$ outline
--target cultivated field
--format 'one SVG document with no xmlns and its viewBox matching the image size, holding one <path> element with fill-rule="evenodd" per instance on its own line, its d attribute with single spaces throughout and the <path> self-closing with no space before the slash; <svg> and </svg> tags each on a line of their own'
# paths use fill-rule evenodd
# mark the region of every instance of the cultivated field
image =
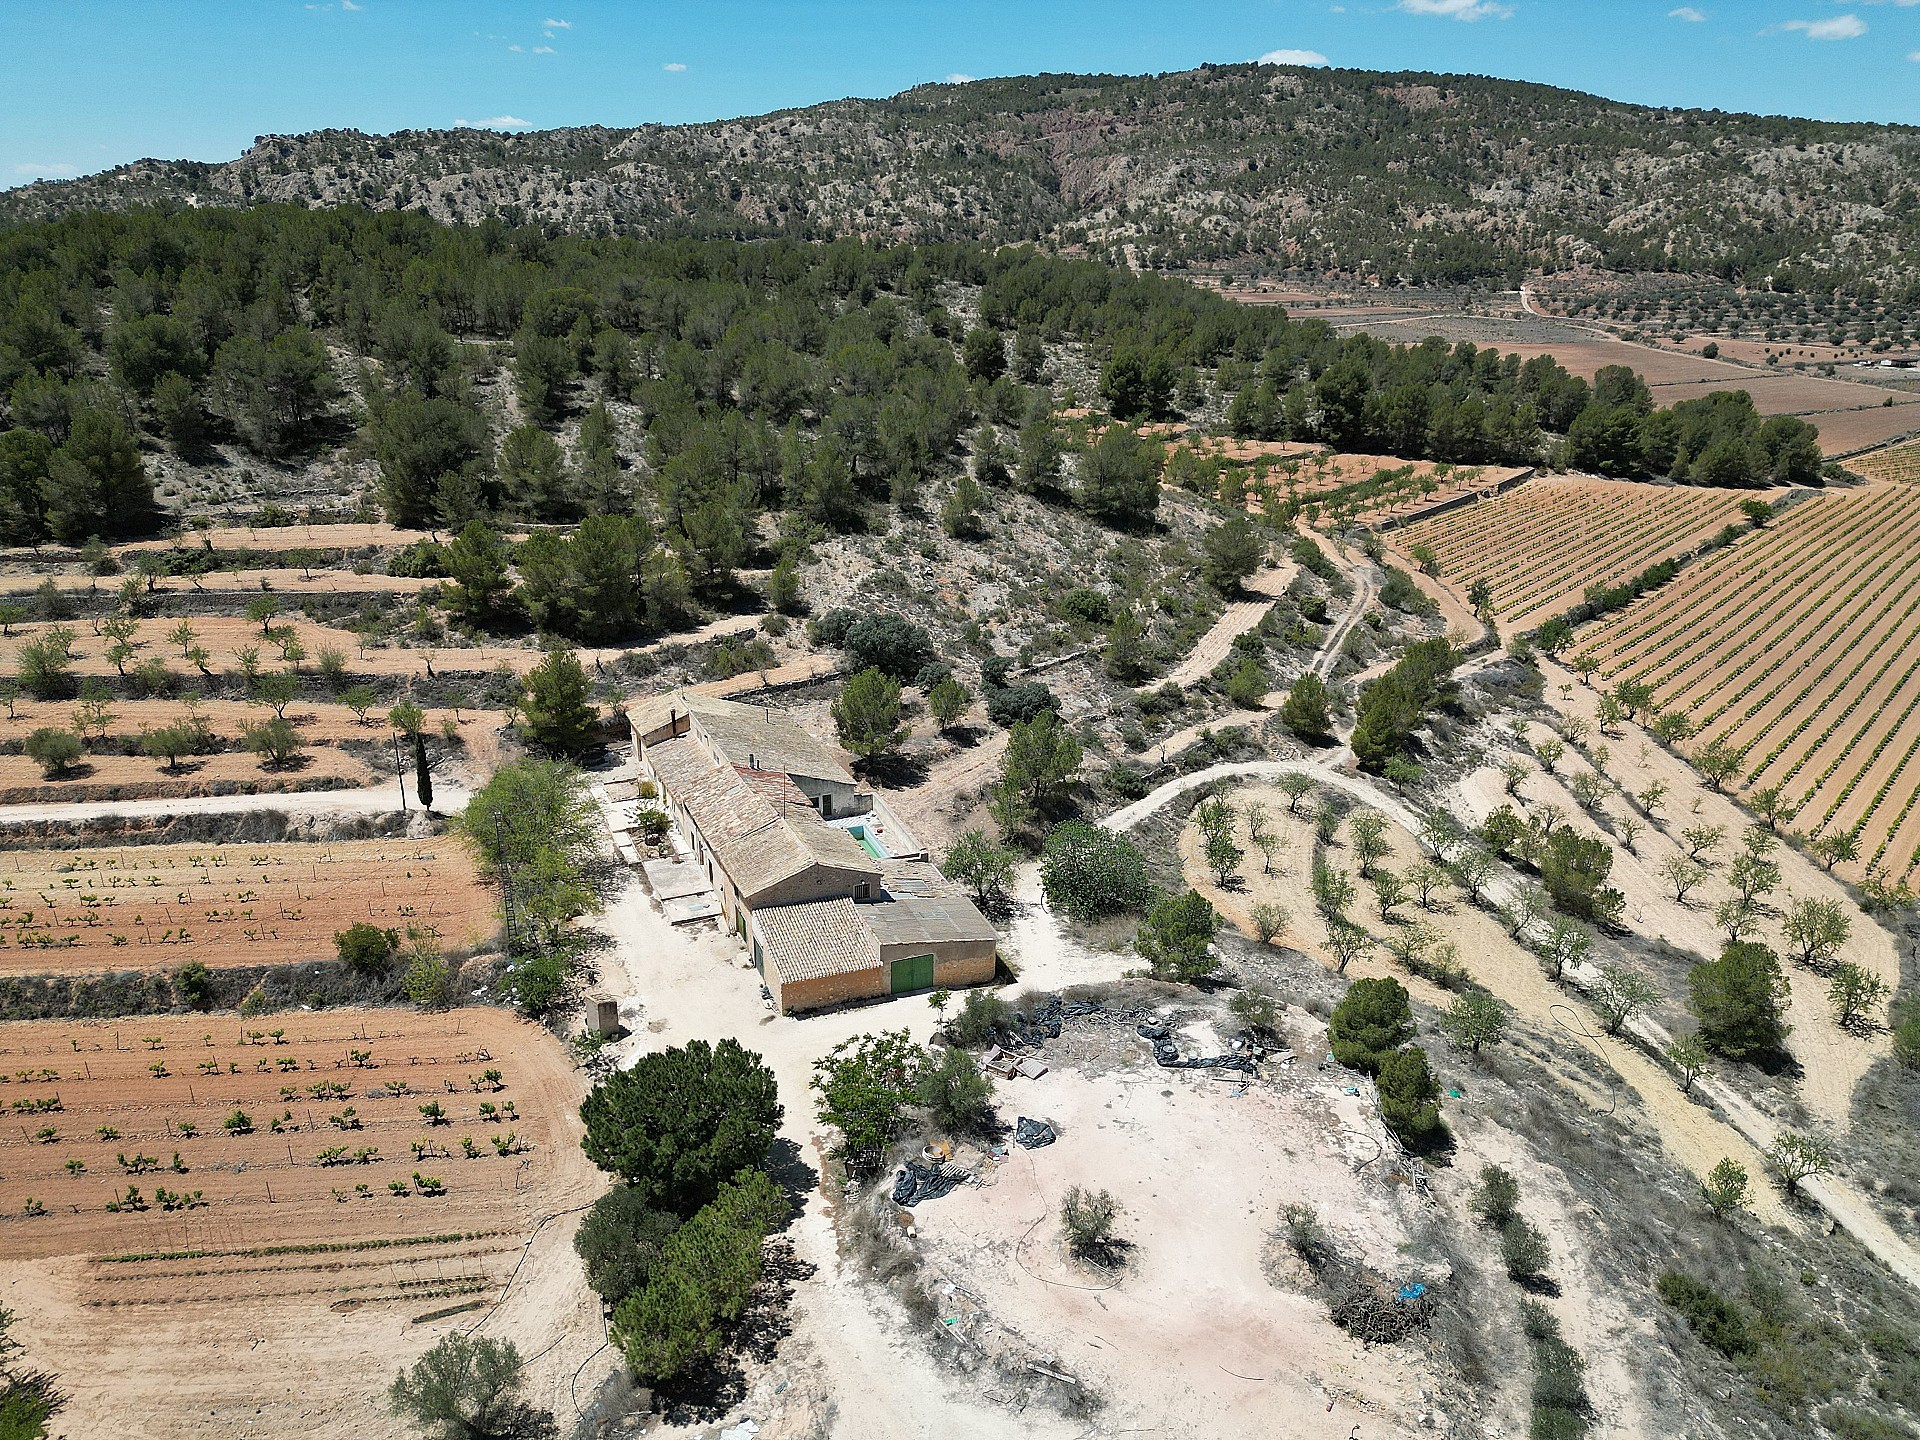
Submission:
<svg viewBox="0 0 1920 1440">
<path fill-rule="evenodd" d="M 1737 518 L 1739 491 L 1575 478 L 1530 481 L 1495 498 L 1414 523 L 1392 535 L 1391 546 L 1412 566 L 1411 547 L 1425 544 L 1438 556 L 1440 573 L 1462 595 L 1478 579 L 1490 582 L 1498 621 L 1502 626 L 1537 624 L 1569 608 L 1590 585 L 1618 582 L 1669 556 L 1685 553 Z"/>
<path fill-rule="evenodd" d="M 557 1151 L 578 1144 L 571 1112 L 578 1080 L 557 1041 L 501 1010 L 473 1009 L 430 1014 L 394 1010 L 330 1011 L 312 1015 L 136 1017 L 114 1022 L 37 1022 L 0 1025 L 1 1092 L 14 1122 L 0 1137 L 0 1243 L 9 1259 L 90 1255 L 87 1304 L 126 1305 L 293 1295 L 418 1302 L 491 1291 L 541 1207 Z"/>
<path fill-rule="evenodd" d="M 221 1440 L 238 1434 L 396 1440 L 410 1432 L 388 1415 L 383 1394 L 392 1374 L 453 1328 L 514 1337 L 534 1360 L 529 1394 L 548 1409 L 565 1405 L 567 1381 L 605 1339 L 597 1305 L 585 1291 L 569 1242 L 578 1211 L 605 1186 L 578 1146 L 582 1082 L 557 1040 L 499 1010 L 336 1011 L 243 1021 L 230 1015 L 0 1025 L 0 1102 L 58 1096 L 62 1109 L 20 1119 L 0 1140 L 0 1300 L 19 1314 L 36 1358 L 59 1367 L 74 1400 L 53 1427 L 60 1440 L 113 1436 Z M 418 1107 L 438 1103 L 449 1123 L 430 1126 Z M 133 1185 L 144 1207 L 108 1211 Z M 344 1145 L 344 1163 L 320 1164 L 321 1153 Z M 226 1129 L 236 1109 L 250 1121 L 245 1134 Z M 51 1125 L 60 1138 L 40 1144 L 32 1133 Z"/>
<path fill-rule="evenodd" d="M 358 920 L 384 927 L 431 929 L 445 949 L 466 946 L 492 933 L 494 896 L 478 882 L 466 851 L 449 836 L 423 840 L 392 839 L 328 843 L 170 845 L 9 852 L 0 856 L 0 975 L 171 969 L 193 958 L 213 967 L 283 964 L 332 958 L 334 934 Z"/>
<path fill-rule="evenodd" d="M 1893 482 L 1920 484 L 1920 442 L 1890 448 L 1858 457 L 1848 462 L 1849 469 L 1872 479 Z"/>
<path fill-rule="evenodd" d="M 1683 573 L 1676 581 L 1611 618 L 1580 643 L 1598 657 L 1604 678 L 1651 681 L 1660 710 L 1685 712 L 1698 730 L 1694 748 L 1719 739 L 1740 752 L 1742 789 L 1780 786 L 1798 812 L 1793 824 L 1813 836 L 1850 831 L 1858 840 L 1860 860 L 1842 870 L 1856 877 L 1873 868 L 1899 878 L 1913 872 L 1920 835 L 1920 662 L 1920 489 L 1888 485 L 1804 503 L 1764 530 Z"/>
</svg>

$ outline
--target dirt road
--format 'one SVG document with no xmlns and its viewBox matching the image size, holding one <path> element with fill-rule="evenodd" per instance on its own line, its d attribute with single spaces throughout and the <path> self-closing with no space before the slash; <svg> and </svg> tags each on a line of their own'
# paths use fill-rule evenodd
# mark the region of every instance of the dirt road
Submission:
<svg viewBox="0 0 1920 1440">
<path fill-rule="evenodd" d="M 0 825 L 45 821 L 80 822 L 97 819 L 275 811 L 292 814 L 381 814 L 401 809 L 399 786 L 391 782 L 376 787 L 281 794 L 243 794 L 92 803 L 15 805 L 0 809 Z M 443 815 L 464 810 L 471 794 L 465 788 L 435 780 L 433 812 Z M 420 809 L 409 784 L 406 800 L 407 809 Z"/>
</svg>

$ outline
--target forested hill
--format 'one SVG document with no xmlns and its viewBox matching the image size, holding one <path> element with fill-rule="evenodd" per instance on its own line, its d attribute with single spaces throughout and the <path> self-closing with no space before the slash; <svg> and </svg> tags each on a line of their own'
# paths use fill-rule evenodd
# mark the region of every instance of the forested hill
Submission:
<svg viewBox="0 0 1920 1440">
<path fill-rule="evenodd" d="M 594 232 L 615 228 L 741 237 L 771 233 L 904 240 L 1028 241 L 1156 266 L 1315 271 L 1421 282 L 1512 281 L 1529 270 L 1677 271 L 1787 288 L 1872 290 L 1891 300 L 1920 296 L 1920 129 L 1643 108 L 1550 87 L 1474 77 L 1244 65 L 1145 77 L 1051 75 L 921 87 L 886 100 L 849 100 L 749 119 L 680 127 L 583 128 L 510 135 L 469 130 L 267 137 L 230 164 L 146 161 L 72 182 L 35 184 L 0 196 L 0 222 L 140 203 L 242 204 L 268 201 L 413 209 L 455 223 L 496 216 Z"/>
</svg>

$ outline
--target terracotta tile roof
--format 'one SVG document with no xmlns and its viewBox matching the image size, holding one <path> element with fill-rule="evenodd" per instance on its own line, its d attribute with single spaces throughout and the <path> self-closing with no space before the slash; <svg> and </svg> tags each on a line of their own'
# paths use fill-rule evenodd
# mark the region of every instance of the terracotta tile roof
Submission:
<svg viewBox="0 0 1920 1440">
<path fill-rule="evenodd" d="M 876 864 L 849 834 L 825 824 L 793 783 L 780 777 L 749 778 L 731 765 L 716 764 L 696 737 L 682 736 L 648 745 L 647 759 L 668 794 L 688 812 L 735 887 L 748 902 L 767 889 L 818 864 L 878 877 Z"/>
<path fill-rule="evenodd" d="M 730 763 L 755 769 L 851 785 L 853 780 L 844 751 L 814 736 L 778 710 L 685 691 L 677 691 L 636 702 L 628 708 L 628 720 L 639 735 L 664 734 L 675 717 L 692 717 Z"/>
<path fill-rule="evenodd" d="M 846 898 L 765 908 L 754 912 L 753 919 L 762 939 L 766 958 L 772 962 L 783 983 L 826 978 L 879 967 L 879 958 L 874 936 L 862 918 L 864 908 Z"/>
</svg>

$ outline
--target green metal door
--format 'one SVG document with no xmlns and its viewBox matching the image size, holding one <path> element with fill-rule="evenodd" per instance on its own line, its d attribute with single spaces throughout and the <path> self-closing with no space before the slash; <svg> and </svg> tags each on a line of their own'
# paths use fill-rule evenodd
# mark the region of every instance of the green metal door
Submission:
<svg viewBox="0 0 1920 1440">
<path fill-rule="evenodd" d="M 902 958 L 893 962 L 891 968 L 891 992 L 897 994 L 930 988 L 934 982 L 935 957 L 930 954 Z"/>
</svg>

